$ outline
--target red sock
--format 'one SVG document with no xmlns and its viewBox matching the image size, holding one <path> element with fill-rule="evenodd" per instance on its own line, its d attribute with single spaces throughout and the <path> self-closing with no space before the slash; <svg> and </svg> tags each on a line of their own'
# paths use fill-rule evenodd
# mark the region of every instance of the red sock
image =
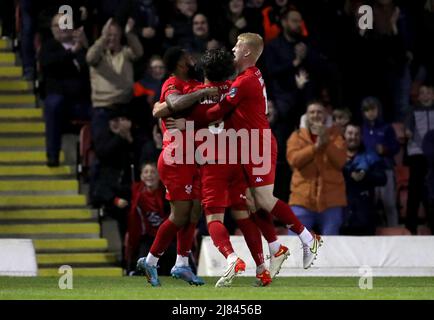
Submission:
<svg viewBox="0 0 434 320">
<path fill-rule="evenodd" d="M 296 234 L 300 234 L 304 229 L 304 227 L 297 217 L 295 215 L 289 205 L 284 202 L 280 200 L 278 200 L 270 213 L 282 222 L 286 224 L 286 225 L 290 225 L 290 230 L 296 233 Z"/>
<path fill-rule="evenodd" d="M 253 221 L 249 217 L 244 219 L 240 219 L 236 220 L 238 226 L 242 232 L 248 247 L 255 262 L 258 267 L 264 263 L 264 258 L 262 245 L 261 234 L 258 228 Z"/>
<path fill-rule="evenodd" d="M 178 255 L 184 256 L 189 256 L 190 253 L 192 248 L 196 227 L 196 223 L 189 223 L 189 224 L 185 226 L 177 232 L 177 251 Z"/>
<path fill-rule="evenodd" d="M 229 234 L 226 228 L 221 221 L 211 221 L 208 225 L 208 230 L 214 244 L 223 255 L 224 255 L 226 259 L 230 254 L 234 252 L 234 251 L 230 242 Z"/>
<path fill-rule="evenodd" d="M 150 249 L 150 253 L 156 257 L 160 257 L 164 253 L 171 243 L 176 234 L 179 229 L 175 224 L 168 219 L 167 219 L 159 226 L 156 236 Z"/>
<path fill-rule="evenodd" d="M 270 243 L 276 241 L 277 241 L 277 237 L 275 228 L 271 214 L 267 213 L 265 210 L 261 209 L 251 215 L 252 219 L 254 222 L 259 228 L 262 234 L 269 244 Z"/>
</svg>

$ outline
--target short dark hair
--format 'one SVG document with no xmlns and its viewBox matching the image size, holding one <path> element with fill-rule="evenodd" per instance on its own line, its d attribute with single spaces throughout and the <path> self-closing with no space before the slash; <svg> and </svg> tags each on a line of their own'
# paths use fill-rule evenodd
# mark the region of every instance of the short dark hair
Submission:
<svg viewBox="0 0 434 320">
<path fill-rule="evenodd" d="M 301 14 L 300 10 L 299 10 L 293 5 L 288 5 L 281 9 L 280 12 L 279 16 L 280 20 L 282 20 L 286 19 L 289 14 L 290 13 L 294 11 L 299 13 Z"/>
<path fill-rule="evenodd" d="M 178 46 L 174 47 L 172 47 L 167 50 L 164 55 L 163 60 L 166 67 L 166 69 L 168 73 L 169 74 L 173 73 L 176 69 L 177 65 L 182 57 L 186 54 L 185 50 L 182 48 Z"/>
<path fill-rule="evenodd" d="M 201 58 L 201 66 L 203 70 L 204 74 L 207 79 L 211 81 L 218 82 L 227 80 L 235 73 L 234 58 L 231 53 L 224 49 L 215 49 L 211 50 L 207 50 Z"/>
</svg>

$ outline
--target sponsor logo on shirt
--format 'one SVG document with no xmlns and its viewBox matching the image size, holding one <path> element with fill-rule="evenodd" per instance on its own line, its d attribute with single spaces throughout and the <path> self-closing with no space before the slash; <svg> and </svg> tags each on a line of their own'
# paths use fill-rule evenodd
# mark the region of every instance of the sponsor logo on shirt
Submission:
<svg viewBox="0 0 434 320">
<path fill-rule="evenodd" d="M 235 87 L 233 88 L 229 91 L 229 96 L 230 98 L 234 98 L 237 92 L 238 88 Z"/>
</svg>

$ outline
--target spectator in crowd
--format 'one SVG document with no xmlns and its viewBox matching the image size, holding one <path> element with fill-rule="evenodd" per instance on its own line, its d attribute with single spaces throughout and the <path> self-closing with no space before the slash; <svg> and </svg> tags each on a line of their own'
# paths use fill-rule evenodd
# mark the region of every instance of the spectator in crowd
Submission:
<svg viewBox="0 0 434 320">
<path fill-rule="evenodd" d="M 341 130 L 342 135 L 344 135 L 346 127 L 350 122 L 351 120 L 351 115 L 352 117 L 350 110 L 346 108 L 342 108 L 344 109 L 335 109 L 332 114 L 333 120 L 333 124 Z"/>
<path fill-rule="evenodd" d="M 147 136 L 151 136 L 152 127 L 156 122 L 152 115 L 152 108 L 155 102 L 159 100 L 161 89 L 166 71 L 163 59 L 159 56 L 153 56 L 149 61 L 145 74 L 141 79 L 134 83 L 134 100 L 133 104 L 134 112 L 134 117 L 136 120 L 136 124 L 144 131 Z"/>
<path fill-rule="evenodd" d="M 117 220 L 120 238 L 124 239 L 127 227 L 127 214 L 131 196 L 131 192 L 130 187 L 132 182 L 131 165 L 133 162 L 133 144 L 134 140 L 131 130 L 131 120 L 127 118 L 125 112 L 112 110 L 109 114 L 109 126 L 101 130 L 98 135 L 94 137 L 94 145 L 98 163 L 97 172 L 93 172 L 94 181 L 91 187 L 91 201 L 94 207 L 104 207 L 104 213 Z"/>
<path fill-rule="evenodd" d="M 395 164 L 394 157 L 400 150 L 400 146 L 393 127 L 389 124 L 383 121 L 382 116 L 382 106 L 380 101 L 374 97 L 367 97 L 362 102 L 362 112 L 364 120 L 362 131 L 362 139 L 368 151 L 376 152 L 383 160 L 386 166 L 387 184 L 383 187 L 377 187 L 377 198 L 381 200 L 384 208 L 387 226 L 394 227 L 398 225 L 398 214 L 396 202 L 396 185 L 394 168 Z"/>
<path fill-rule="evenodd" d="M 48 40 L 43 43 L 40 53 L 40 63 L 43 75 L 46 96 L 44 102 L 45 105 L 44 112 L 46 127 L 46 142 L 47 166 L 59 166 L 59 155 L 61 147 L 61 140 L 62 130 L 65 126 L 64 120 L 79 119 L 86 120 L 90 120 L 91 107 L 90 96 L 89 71 L 85 60 L 88 43 L 82 27 L 76 30 L 68 29 L 61 30 L 59 26 L 59 20 L 63 15 L 57 14 L 52 18 L 51 27 L 53 38 Z"/>
<path fill-rule="evenodd" d="M 214 26 L 215 33 L 217 34 L 219 40 L 225 44 L 228 48 L 232 48 L 236 44 L 238 35 L 242 33 L 249 32 L 263 34 L 263 29 L 261 23 L 261 16 L 259 11 L 257 10 L 246 8 L 244 0 L 229 0 L 227 6 L 222 9 L 226 11 L 226 16 L 223 18 L 215 21 Z"/>
<path fill-rule="evenodd" d="M 166 71 L 163 59 L 160 56 L 156 55 L 151 57 L 149 61 L 147 70 L 143 78 L 138 81 L 134 84 L 134 96 L 137 97 L 146 96 L 146 102 L 152 109 L 153 104 L 158 101 L 160 96 L 161 88 Z"/>
<path fill-rule="evenodd" d="M 301 14 L 296 10 L 291 8 L 286 10 L 282 14 L 281 23 L 283 31 L 277 38 L 270 42 L 265 47 L 265 61 L 267 72 L 269 79 L 267 89 L 274 102 L 277 120 L 274 125 L 274 129 L 278 145 L 278 159 L 276 171 L 276 177 L 284 177 L 290 171 L 285 158 L 285 144 L 290 134 L 297 124 L 298 120 L 302 114 L 303 105 L 314 97 L 312 88 L 315 81 L 311 76 L 316 64 L 313 51 L 307 44 L 302 34 L 302 19 Z M 282 184 L 289 185 L 289 180 L 287 181 L 282 181 Z M 276 183 L 276 188 L 282 188 L 280 183 Z M 283 194 L 278 197 L 282 197 L 287 199 L 287 195 Z"/>
<path fill-rule="evenodd" d="M 426 183 L 428 187 L 429 209 L 427 213 L 427 219 L 431 229 L 431 232 L 434 236 L 434 130 L 430 130 L 425 136 L 423 142 L 423 150 L 427 160 L 428 166 L 428 173 Z"/>
<path fill-rule="evenodd" d="M 134 271 L 139 257 L 146 256 L 155 237 L 159 226 L 169 215 L 170 209 L 165 198 L 165 190 L 163 185 L 160 180 L 156 163 L 154 162 L 147 162 L 141 167 L 140 181 L 132 184 L 132 192 L 131 204 L 128 216 L 128 220 L 127 233 L 125 239 L 125 250 L 127 266 L 127 273 Z M 171 261 L 168 263 L 164 263 L 165 260 L 173 260 L 176 256 L 176 247 L 172 245 L 169 249 L 170 253 L 160 260 L 160 272 L 167 275 L 170 273 Z"/>
<path fill-rule="evenodd" d="M 0 4 L 0 25 L 2 26 L 1 31 L 1 35 L 2 37 L 6 37 L 12 39 L 15 37 L 15 12 L 14 1 L 2 1 Z"/>
<path fill-rule="evenodd" d="M 318 67 L 314 52 L 309 46 L 302 34 L 302 15 L 295 9 L 291 8 L 283 11 L 281 21 L 283 32 L 265 47 L 265 56 L 268 75 L 270 79 L 268 88 L 272 93 L 282 128 L 282 136 L 289 135 L 289 132 L 295 128 L 296 123 L 293 119 L 302 114 L 302 107 L 306 102 L 314 97 L 313 90 L 313 86 L 315 82 L 314 74 Z"/>
<path fill-rule="evenodd" d="M 133 96 L 133 85 L 134 81 L 133 62 L 142 56 L 143 50 L 137 36 L 133 33 L 134 21 L 130 18 L 125 27 L 125 35 L 127 42 L 126 46 L 122 45 L 122 29 L 120 25 L 111 18 L 106 23 L 103 28 L 101 37 L 90 47 L 87 53 L 86 59 L 90 67 L 90 75 L 92 90 L 92 101 L 93 105 L 92 124 L 92 134 L 95 138 L 100 131 L 106 129 L 108 122 L 108 114 L 110 109 L 114 109 L 127 108 Z"/>
<path fill-rule="evenodd" d="M 32 81 L 35 79 L 36 56 L 36 52 L 34 44 L 34 39 L 36 30 L 37 10 L 36 3 L 31 0 L 20 0 L 19 2 L 21 14 L 21 57 L 23 65 L 23 75 L 27 80 Z"/>
<path fill-rule="evenodd" d="M 335 127 L 327 128 L 325 108 L 318 102 L 313 102 L 308 104 L 306 115 L 306 127 L 293 132 L 287 143 L 287 159 L 293 171 L 291 186 L 291 194 L 289 203 L 292 209 L 302 223 L 309 229 L 318 228 L 320 233 L 324 235 L 337 235 L 343 221 L 342 208 L 347 205 L 344 180 L 342 170 L 346 161 L 347 151 L 345 143 L 339 129 Z"/>
<path fill-rule="evenodd" d="M 387 179 L 383 162 L 381 158 L 374 152 L 366 150 L 361 140 L 361 130 L 358 125 L 348 124 L 344 129 L 344 134 L 348 149 L 347 152 L 347 162 L 343 171 L 345 179 L 346 191 L 348 204 L 344 209 L 344 221 L 342 230 L 342 234 L 353 235 L 374 235 L 376 228 L 376 217 L 375 188 L 386 184 Z"/>
<path fill-rule="evenodd" d="M 133 6 L 132 17 L 137 23 L 137 27 L 140 38 L 142 45 L 146 49 L 144 52 L 144 57 L 146 60 L 153 55 L 158 54 L 162 54 L 161 49 L 161 43 L 163 39 L 163 31 L 161 27 L 161 23 L 159 13 L 156 8 L 154 0 L 134 0 Z"/>
<path fill-rule="evenodd" d="M 210 34 L 210 30 L 208 22 L 208 18 L 202 13 L 196 13 L 193 18 L 193 25 L 192 29 L 193 33 L 193 36 L 190 42 L 185 45 L 185 49 L 190 52 L 193 56 L 195 61 L 199 61 L 200 56 L 206 51 L 208 47 L 208 43 L 211 41 L 216 41 Z"/>
<path fill-rule="evenodd" d="M 181 45 L 191 42 L 193 38 L 192 25 L 192 21 L 194 14 L 198 11 L 197 0 L 175 0 L 175 13 L 166 26 L 164 31 L 166 40 L 166 42 L 163 48 L 167 49 L 172 46 Z"/>
<path fill-rule="evenodd" d="M 406 136 L 409 140 L 407 144 L 407 157 L 406 161 L 409 168 L 410 175 L 409 176 L 406 223 L 407 228 L 414 234 L 417 234 L 418 217 L 419 207 L 421 203 L 424 205 L 426 213 L 428 209 L 428 196 L 425 181 L 428 171 L 427 160 L 423 152 L 422 145 L 425 136 L 429 131 L 434 130 L 434 95 L 433 88 L 425 85 L 419 88 L 418 103 L 409 113 L 406 123 Z"/>
<path fill-rule="evenodd" d="M 96 19 L 96 24 L 99 29 L 98 31 L 101 31 L 101 29 L 110 18 L 112 18 L 117 21 L 121 25 L 125 25 L 128 19 L 132 14 L 135 8 L 134 5 L 134 0 L 90 0 L 89 3 L 94 14 Z"/>
</svg>

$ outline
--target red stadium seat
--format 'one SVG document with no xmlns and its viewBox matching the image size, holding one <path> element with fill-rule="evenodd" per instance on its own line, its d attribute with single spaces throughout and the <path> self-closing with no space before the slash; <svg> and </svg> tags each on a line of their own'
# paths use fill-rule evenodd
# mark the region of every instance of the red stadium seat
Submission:
<svg viewBox="0 0 434 320">
<path fill-rule="evenodd" d="M 77 166 L 78 164 L 77 172 L 79 176 L 86 175 L 89 169 L 95 158 L 95 153 L 92 147 L 91 126 L 88 122 L 81 127 L 79 139 L 78 153 Z"/>
</svg>

